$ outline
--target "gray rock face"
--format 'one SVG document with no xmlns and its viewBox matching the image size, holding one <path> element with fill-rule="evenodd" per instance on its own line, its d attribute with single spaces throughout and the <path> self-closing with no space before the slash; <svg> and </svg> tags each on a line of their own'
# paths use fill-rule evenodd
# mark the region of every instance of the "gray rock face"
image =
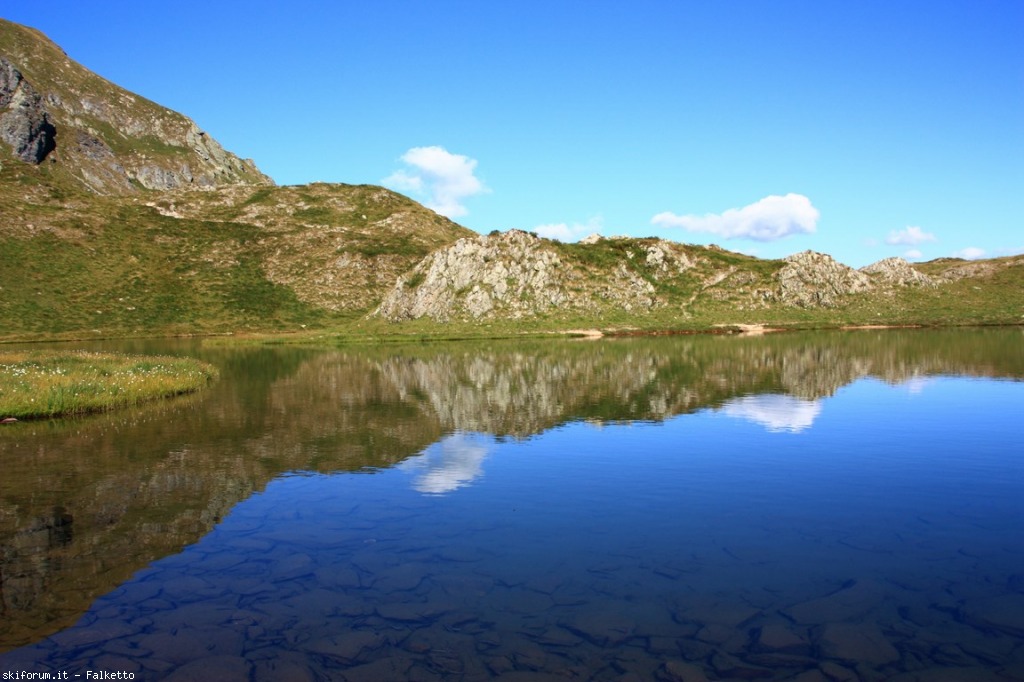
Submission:
<svg viewBox="0 0 1024 682">
<path fill-rule="evenodd" d="M 583 263 L 564 259 L 555 243 L 520 230 L 511 230 L 504 233 L 465 239 L 428 256 L 409 272 L 402 276 L 374 314 L 396 321 L 428 317 L 441 321 L 453 319 L 483 319 L 501 316 L 518 319 L 556 310 L 596 311 L 605 306 L 613 306 L 629 311 L 649 310 L 664 304 L 652 283 L 638 272 L 637 263 L 652 277 L 675 277 L 694 265 L 681 247 L 664 242 L 645 243 L 626 253 L 620 261 L 598 272 L 587 272 Z M 592 238 L 587 244 L 594 244 L 602 238 Z"/>
<path fill-rule="evenodd" d="M 931 278 L 915 269 L 905 259 L 897 257 L 890 257 L 861 268 L 860 272 L 870 275 L 875 279 L 888 284 L 902 286 L 935 286 L 935 282 Z"/>
<path fill-rule="evenodd" d="M 6 58 L 0 56 L 0 108 L 3 112 L 0 116 L 0 139 L 12 147 L 13 155 L 28 163 L 39 164 L 56 148 L 56 131 L 43 106 L 41 97 Z"/>
<path fill-rule="evenodd" d="M 413 319 L 425 316 L 444 321 L 456 317 L 480 318 L 489 316 L 499 310 L 515 318 L 539 310 L 553 308 L 566 302 L 564 288 L 573 275 L 562 267 L 559 255 L 542 240 L 526 232 L 512 230 L 497 236 L 461 239 L 451 246 L 431 254 L 400 280 L 378 308 L 377 314 L 393 320 Z"/>
<path fill-rule="evenodd" d="M 116 86 L 68 58 L 62 50 L 38 32 L 1 19 L 3 30 L 0 34 L 0 140 L 10 146 L 16 158 L 35 165 L 47 159 L 68 169 L 88 189 L 103 194 L 126 194 L 141 188 L 165 190 L 188 186 L 201 188 L 234 184 L 273 184 L 253 163 L 229 153 L 188 118 Z"/>
<path fill-rule="evenodd" d="M 786 264 L 776 275 L 780 289 L 780 297 L 783 302 L 800 307 L 834 307 L 842 296 L 872 290 L 874 286 L 868 276 L 836 261 L 829 255 L 808 250 L 785 258 Z"/>
<path fill-rule="evenodd" d="M 718 247 L 698 247 L 652 238 L 602 237 L 594 234 L 574 245 L 565 245 L 517 230 L 462 240 L 430 255 L 401 277 L 374 313 L 393 321 L 428 317 L 438 321 L 502 318 L 515 319 L 564 312 L 592 315 L 617 310 L 638 313 L 676 307 L 683 317 L 708 302 L 721 306 L 723 301 L 738 310 L 757 310 L 773 304 L 805 308 L 831 308 L 845 305 L 853 295 L 869 292 L 889 296 L 904 287 L 934 287 L 939 283 L 901 258 L 888 258 L 857 271 L 827 255 L 807 250 L 768 264 L 738 253 L 720 257 Z"/>
</svg>

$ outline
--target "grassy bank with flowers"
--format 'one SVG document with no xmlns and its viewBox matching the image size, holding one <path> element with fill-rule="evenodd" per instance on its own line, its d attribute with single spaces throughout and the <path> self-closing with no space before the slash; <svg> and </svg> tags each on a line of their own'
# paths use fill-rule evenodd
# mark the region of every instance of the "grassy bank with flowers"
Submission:
<svg viewBox="0 0 1024 682">
<path fill-rule="evenodd" d="M 0 351 L 0 419 L 46 418 L 103 411 L 196 391 L 206 386 L 219 375 L 215 367 L 194 359 L 164 356 L 142 356 L 74 351 Z"/>
</svg>

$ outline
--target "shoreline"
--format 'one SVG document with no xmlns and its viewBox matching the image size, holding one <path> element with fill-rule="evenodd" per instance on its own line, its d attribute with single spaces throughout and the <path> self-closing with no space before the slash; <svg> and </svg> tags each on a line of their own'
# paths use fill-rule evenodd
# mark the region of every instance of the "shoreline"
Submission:
<svg viewBox="0 0 1024 682">
<path fill-rule="evenodd" d="M 861 331 L 895 329 L 942 329 L 1024 327 L 1024 321 L 988 322 L 966 321 L 955 324 L 911 323 L 903 322 L 851 324 L 788 324 L 722 322 L 686 328 L 613 326 L 608 328 L 582 326 L 563 328 L 491 331 L 489 323 L 448 331 L 441 328 L 427 331 L 410 329 L 377 330 L 371 331 L 341 328 L 306 329 L 293 331 L 253 330 L 185 333 L 119 334 L 88 336 L 79 332 L 38 337 L 34 336 L 0 338 L 0 349 L 20 345 L 65 344 L 127 341 L 214 340 L 260 343 L 311 343 L 319 346 L 326 342 L 343 344 L 431 342 L 491 340 L 532 336 L 543 338 L 563 337 L 584 340 L 595 340 L 605 338 L 710 335 L 758 336 L 767 334 L 808 331 Z"/>
</svg>

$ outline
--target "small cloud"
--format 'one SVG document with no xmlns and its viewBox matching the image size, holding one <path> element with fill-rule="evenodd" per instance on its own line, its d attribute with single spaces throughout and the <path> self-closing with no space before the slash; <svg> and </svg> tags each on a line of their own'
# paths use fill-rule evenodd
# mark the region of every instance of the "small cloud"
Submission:
<svg viewBox="0 0 1024 682">
<path fill-rule="evenodd" d="M 706 232 L 728 239 L 751 239 L 759 241 L 772 241 L 800 233 L 814 233 L 820 213 L 806 196 L 791 193 L 784 196 L 772 195 L 744 207 L 730 209 L 720 214 L 694 215 L 677 215 L 671 212 L 662 212 L 652 218 L 651 223 L 663 227 L 677 227 L 692 232 Z"/>
<path fill-rule="evenodd" d="M 986 256 L 986 250 L 976 247 L 968 247 L 955 252 L 953 256 L 969 260 L 973 260 L 983 258 Z"/>
<path fill-rule="evenodd" d="M 891 231 L 885 241 L 886 244 L 893 245 L 903 245 L 914 246 L 923 243 L 936 241 L 935 235 L 924 231 L 918 226 L 909 226 L 899 231 Z"/>
<path fill-rule="evenodd" d="M 452 218 L 465 215 L 469 212 L 463 204 L 464 199 L 490 191 L 475 174 L 477 161 L 466 156 L 452 153 L 439 146 L 411 148 L 400 158 L 409 168 L 398 170 L 383 180 L 383 184 L 398 190 L 407 191 L 425 198 L 425 205 L 439 214 Z"/>
<path fill-rule="evenodd" d="M 533 228 L 533 232 L 542 237 L 553 239 L 563 242 L 572 242 L 594 233 L 601 233 L 603 226 L 603 219 L 599 216 L 593 216 L 585 223 L 556 223 L 539 225 Z"/>
<path fill-rule="evenodd" d="M 908 259 L 919 259 L 923 258 L 923 254 L 920 250 L 916 249 L 910 249 L 904 253 L 904 257 Z"/>
</svg>

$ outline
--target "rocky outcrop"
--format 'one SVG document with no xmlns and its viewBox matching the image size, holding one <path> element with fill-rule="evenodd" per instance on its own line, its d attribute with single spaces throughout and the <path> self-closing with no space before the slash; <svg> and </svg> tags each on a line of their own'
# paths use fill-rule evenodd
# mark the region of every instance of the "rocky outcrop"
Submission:
<svg viewBox="0 0 1024 682">
<path fill-rule="evenodd" d="M 579 250 L 520 230 L 458 240 L 455 244 L 431 254 L 399 279 L 374 314 L 395 321 L 427 317 L 441 321 L 456 319 L 476 320 L 500 317 L 516 319 L 566 311 L 595 314 L 610 308 L 632 312 L 648 311 L 668 304 L 668 300 L 658 292 L 657 283 L 680 276 L 694 265 L 682 245 L 654 239 L 592 239 Z"/>
<path fill-rule="evenodd" d="M 808 250 L 785 258 L 786 265 L 775 275 L 779 285 L 779 296 L 781 301 L 787 304 L 802 307 L 835 307 L 843 296 L 869 291 L 874 288 L 868 276 L 836 261 L 829 255 Z"/>
<path fill-rule="evenodd" d="M 992 277 L 1008 268 L 1014 268 L 1024 266 L 1024 255 L 1017 255 L 998 258 L 970 261 L 958 258 L 941 258 L 931 262 L 932 265 L 939 265 L 943 266 L 939 273 L 933 272 L 933 279 L 942 282 L 953 282 L 967 278 L 982 279 Z"/>
<path fill-rule="evenodd" d="M 876 262 L 860 269 L 860 272 L 867 274 L 877 281 L 887 284 L 901 286 L 935 286 L 935 282 L 931 278 L 915 269 L 905 259 L 897 257 L 891 257 Z"/>
<path fill-rule="evenodd" d="M 393 321 L 426 317 L 444 321 L 457 317 L 480 318 L 501 312 L 514 318 L 566 304 L 565 290 L 575 277 L 573 272 L 563 267 L 561 259 L 548 242 L 523 231 L 512 230 L 503 234 L 461 239 L 454 244 L 428 256 L 399 280 L 375 313 Z"/>
<path fill-rule="evenodd" d="M 46 158 L 70 171 L 85 187 L 102 194 L 124 194 L 144 189 L 169 189 L 239 184 L 273 184 L 250 160 L 243 160 L 227 151 L 188 118 L 116 86 L 69 59 L 62 50 L 37 31 L 0 19 L 0 140 L 10 146 L 14 155 L 22 161 L 37 164 Z"/>
<path fill-rule="evenodd" d="M 772 304 L 807 308 L 838 307 L 850 295 L 877 290 L 892 292 L 905 286 L 934 286 L 934 281 L 901 258 L 886 259 L 859 271 L 842 264 L 825 254 L 807 251 L 789 256 L 766 269 L 756 259 L 710 247 L 687 246 L 658 239 L 588 237 L 578 244 L 566 245 L 517 230 L 462 240 L 427 257 L 413 269 L 401 276 L 374 314 L 396 321 L 426 317 L 441 321 L 456 319 L 522 318 L 566 311 L 595 315 L 614 310 L 638 313 L 675 307 L 682 316 L 706 303 L 731 305 L 737 310 L 756 310 Z"/>
<path fill-rule="evenodd" d="M 13 155 L 23 161 L 35 164 L 41 163 L 56 146 L 56 131 L 43 106 L 41 97 L 9 60 L 0 56 L 0 116 L 0 140 L 11 146 Z"/>
</svg>

